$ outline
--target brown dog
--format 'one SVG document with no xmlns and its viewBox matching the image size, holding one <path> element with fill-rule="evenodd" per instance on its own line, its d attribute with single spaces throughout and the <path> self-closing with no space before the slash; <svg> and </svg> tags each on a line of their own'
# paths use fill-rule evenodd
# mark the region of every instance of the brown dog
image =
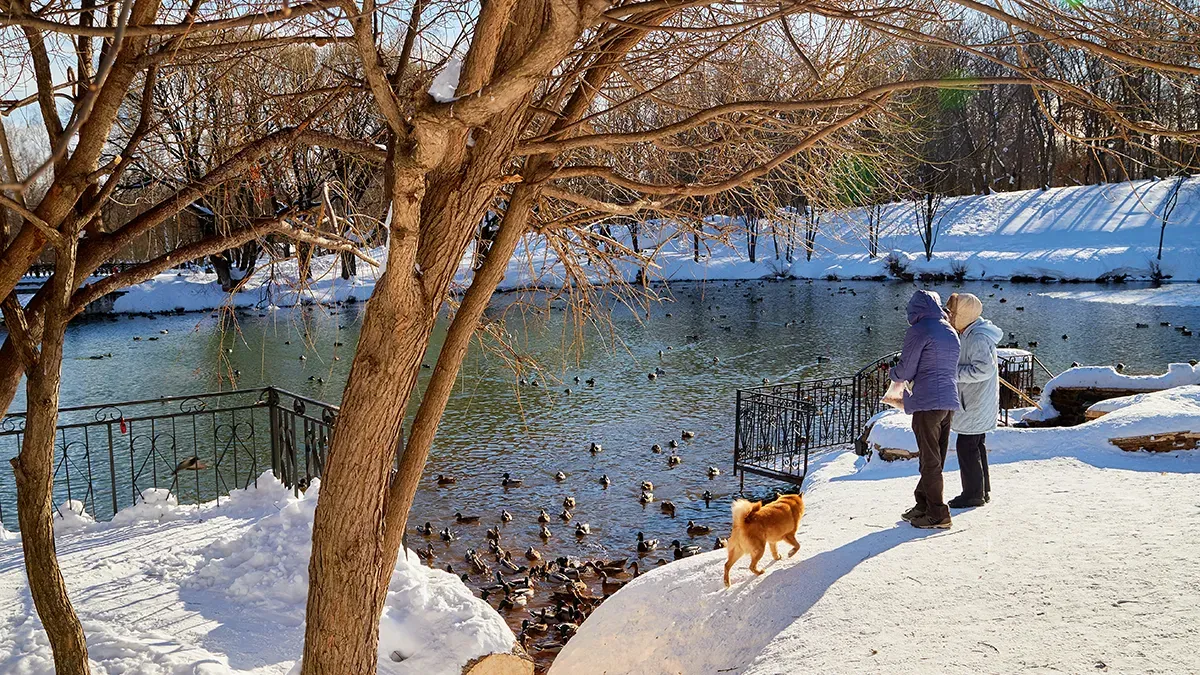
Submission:
<svg viewBox="0 0 1200 675">
<path fill-rule="evenodd" d="M 764 506 L 762 502 L 752 502 L 745 500 L 735 500 L 732 506 L 733 527 L 727 546 L 728 554 L 724 575 L 725 587 L 730 585 L 729 573 L 732 566 L 744 555 L 751 555 L 750 570 L 757 575 L 763 574 L 757 565 L 764 554 L 764 547 L 769 544 L 773 557 L 778 561 L 781 557 L 776 548 L 778 541 L 786 541 L 794 546 L 788 556 L 793 556 L 799 549 L 796 533 L 805 509 L 803 495 L 781 495 L 778 499 Z"/>
</svg>

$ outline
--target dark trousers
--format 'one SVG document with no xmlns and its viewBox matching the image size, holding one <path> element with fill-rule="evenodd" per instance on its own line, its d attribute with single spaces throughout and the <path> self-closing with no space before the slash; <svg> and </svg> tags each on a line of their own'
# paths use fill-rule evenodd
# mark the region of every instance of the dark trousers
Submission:
<svg viewBox="0 0 1200 675">
<path fill-rule="evenodd" d="M 972 499 L 983 499 L 990 490 L 987 453 L 985 442 L 986 434 L 975 434 L 969 435 L 959 434 L 956 443 L 956 452 L 959 464 L 963 498 Z"/>
<path fill-rule="evenodd" d="M 953 416 L 953 411 L 916 411 L 912 417 L 912 428 L 918 445 L 920 478 L 914 493 L 917 506 L 923 507 L 927 514 L 936 520 L 943 520 L 951 515 L 944 499 L 943 467 L 948 451 L 951 421 Z"/>
</svg>

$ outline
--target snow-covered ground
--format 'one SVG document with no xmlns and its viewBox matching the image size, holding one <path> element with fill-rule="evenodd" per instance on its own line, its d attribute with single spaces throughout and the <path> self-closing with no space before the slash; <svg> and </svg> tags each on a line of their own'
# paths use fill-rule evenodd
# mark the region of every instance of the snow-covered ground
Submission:
<svg viewBox="0 0 1200 675">
<path fill-rule="evenodd" d="M 926 261 L 912 203 L 893 203 L 882 207 L 878 257 L 867 254 L 867 212 L 861 208 L 823 214 L 810 260 L 799 241 L 795 242 L 794 262 L 786 261 L 786 240 L 772 236 L 769 223 L 761 224 L 756 262 L 748 260 L 744 222 L 740 217 L 712 216 L 707 228 L 732 232 L 727 243 L 710 239 L 702 244 L 700 261 L 693 260 L 692 236 L 679 236 L 671 223 L 643 222 L 638 240 L 643 251 L 658 250 L 648 267 L 650 279 L 682 281 L 752 279 L 781 276 L 816 279 L 832 276 L 844 279 L 888 276 L 888 254 L 894 254 L 913 274 L 964 271 L 968 278 L 1048 277 L 1089 281 L 1116 274 L 1145 280 L 1156 261 L 1163 209 L 1174 182 L 1154 180 L 949 198 L 944 203 L 934 255 Z M 197 271 L 167 273 L 129 289 L 115 304 L 114 312 L 201 310 L 227 305 L 258 308 L 368 298 L 381 271 L 359 261 L 359 276 L 346 282 L 340 278 L 335 255 L 317 257 L 312 264 L 314 278 L 304 291 L 296 291 L 294 261 L 259 268 L 235 297 L 221 291 L 214 274 Z M 1200 271 L 1200 177 L 1186 180 L 1166 228 L 1161 269 L 1179 283 L 1198 280 Z M 563 266 L 541 237 L 529 235 L 512 257 L 500 290 L 561 286 L 564 279 Z M 1050 290 L 1050 294 L 1094 301 L 1180 305 L 1200 305 L 1200 288 L 1171 284 L 1163 288 L 1102 291 Z M 596 282 L 612 281 L 611 273 L 633 282 L 642 266 L 629 260 L 617 263 L 614 273 L 595 265 L 590 271 Z M 466 253 L 456 280 L 461 285 L 470 279 L 474 253 Z M 611 236 L 630 245 L 628 229 L 614 225 Z M 368 251 L 372 257 L 386 264 L 386 249 Z M 794 224 L 795 237 L 803 238 L 803 223 Z"/>
<path fill-rule="evenodd" d="M 230 674 L 281 675 L 292 670 L 301 653 L 313 514 L 319 490 L 319 481 L 297 500 L 268 473 L 258 480 L 258 487 L 235 492 L 219 506 L 179 507 L 165 491 L 147 491 L 146 500 L 119 513 L 110 523 L 95 523 L 74 513 L 56 521 L 56 543 L 68 589 L 86 632 L 95 675 L 207 675 Z M 424 567 L 413 553 L 397 562 L 381 622 L 379 672 L 391 675 L 457 675 L 471 658 L 510 651 L 516 639 L 498 612 L 472 594 L 456 575 Z M 48 675 L 54 672 L 50 649 L 27 588 L 19 539 L 0 537 L 0 673 L 7 675 Z"/>
<path fill-rule="evenodd" d="M 1200 430 L 1200 386 L 1155 393 L 1079 428 L 998 431 L 989 442 L 992 500 L 986 507 L 955 512 L 951 531 L 916 531 L 898 518 L 911 503 L 917 463 L 866 461 L 847 452 L 830 458 L 814 474 L 806 492 L 807 512 L 799 530 L 800 551 L 794 558 L 765 563 L 765 575 L 752 577 L 745 558 L 734 567 L 731 589 L 722 587 L 723 550 L 711 552 L 654 570 L 627 585 L 590 616 L 553 665 L 550 675 L 718 673 L 967 673 L 1062 672 L 1179 673 L 1200 671 L 1200 655 L 1194 647 L 1200 630 L 1200 568 L 1193 562 L 1200 535 L 1200 451 L 1155 454 L 1123 452 L 1106 443 L 1107 437 L 1181 429 Z M 960 487 L 956 463 L 950 459 L 946 478 L 949 497 Z M 896 412 L 885 418 L 895 430 L 903 428 L 908 416 Z"/>
</svg>

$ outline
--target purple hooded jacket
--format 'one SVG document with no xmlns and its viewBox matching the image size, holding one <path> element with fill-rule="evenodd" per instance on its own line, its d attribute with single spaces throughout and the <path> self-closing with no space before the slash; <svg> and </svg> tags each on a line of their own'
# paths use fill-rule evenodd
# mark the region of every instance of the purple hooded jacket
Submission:
<svg viewBox="0 0 1200 675">
<path fill-rule="evenodd" d="M 899 362 L 888 372 L 893 381 L 913 381 L 913 392 L 904 394 L 904 409 L 906 413 L 933 410 L 958 410 L 957 371 L 960 349 L 959 337 L 948 321 L 941 307 L 940 298 L 934 291 L 917 290 L 907 304 L 907 316 L 910 326 L 906 333 Z"/>
</svg>

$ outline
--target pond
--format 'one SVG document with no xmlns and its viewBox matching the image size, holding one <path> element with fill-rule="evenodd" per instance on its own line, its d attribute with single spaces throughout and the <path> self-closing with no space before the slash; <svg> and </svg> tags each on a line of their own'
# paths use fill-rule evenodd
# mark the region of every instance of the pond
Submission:
<svg viewBox="0 0 1200 675">
<path fill-rule="evenodd" d="M 466 548 L 486 549 L 485 531 L 507 509 L 516 519 L 505 526 L 504 543 L 515 554 L 531 544 L 548 554 L 610 559 L 632 556 L 637 531 L 666 544 L 675 538 L 711 549 L 715 534 L 727 534 L 730 497 L 740 488 L 731 471 L 735 390 L 761 383 L 846 374 L 900 346 L 905 326 L 903 307 L 914 286 L 908 283 L 755 281 L 674 285 L 657 289 L 670 300 L 638 312 L 614 303 L 604 321 L 579 326 L 556 301 L 549 311 L 530 311 L 519 294 L 498 295 L 489 313 L 512 334 L 511 352 L 472 348 L 440 428 L 409 523 L 451 528 L 459 538 L 450 545 L 432 537 L 438 565 L 461 567 Z M 364 306 L 345 306 L 241 313 L 221 320 L 208 315 L 123 316 L 80 323 L 69 328 L 62 391 L 63 405 L 152 398 L 232 388 L 228 377 L 236 371 L 239 389 L 271 385 L 337 404 L 350 364 Z M 1009 332 L 1056 373 L 1075 361 L 1087 364 L 1126 364 L 1128 372 L 1161 372 L 1167 362 L 1195 358 L 1198 343 L 1159 322 L 1200 324 L 1200 308 L 1116 305 L 1046 297 L 1046 285 L 972 282 L 932 286 L 945 297 L 956 289 L 974 292 L 985 301 L 985 315 Z M 679 438 L 683 429 L 696 433 L 675 451 L 684 461 L 672 469 L 650 446 Z M 655 498 L 676 503 L 675 518 L 638 502 L 642 480 L 653 481 Z M 515 354 L 541 365 L 543 373 L 515 375 L 509 364 Z M 543 542 L 535 518 L 541 508 L 553 515 L 551 540 Z M 685 528 L 689 519 L 712 527 L 714 534 L 690 539 Z M 577 500 L 570 525 L 557 519 L 567 495 Z M 760 495 L 775 484 L 750 476 L 746 489 Z M 483 517 L 480 525 L 456 526 L 456 512 Z M 524 481 L 520 488 L 503 489 L 500 476 L 506 471 Z M 410 529 L 408 546 L 423 549 L 427 541 Z M 577 539 L 574 524 L 589 523 L 592 534 Z M 455 485 L 438 487 L 437 474 L 456 476 Z M 5 522 L 14 528 L 15 515 L 6 507 Z M 708 508 L 701 496 L 706 490 L 715 497 Z M 591 442 L 604 446 L 599 454 L 588 452 Z M 1105 290 L 1103 286 L 1077 285 L 1072 289 Z M 719 467 L 721 475 L 710 479 L 708 467 Z M 25 408 L 20 395 L 12 410 Z M 662 549 L 649 559 L 671 555 Z M 657 367 L 666 372 L 650 380 Z"/>
</svg>

